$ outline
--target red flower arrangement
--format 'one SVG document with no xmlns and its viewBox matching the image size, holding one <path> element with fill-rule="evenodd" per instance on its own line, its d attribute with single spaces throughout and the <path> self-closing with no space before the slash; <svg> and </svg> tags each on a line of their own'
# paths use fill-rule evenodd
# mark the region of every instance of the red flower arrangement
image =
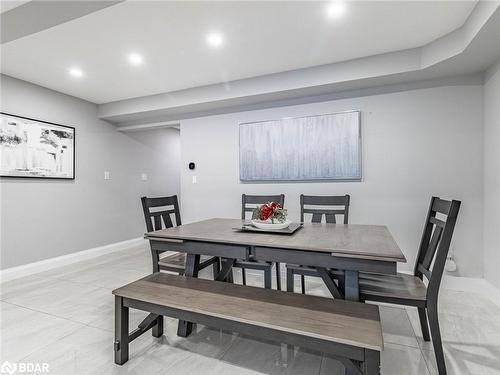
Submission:
<svg viewBox="0 0 500 375">
<path fill-rule="evenodd" d="M 254 209 L 252 215 L 252 220 L 271 221 L 274 225 L 275 221 L 281 223 L 286 222 L 287 210 L 282 208 L 280 204 L 275 202 L 268 202 Z"/>
</svg>

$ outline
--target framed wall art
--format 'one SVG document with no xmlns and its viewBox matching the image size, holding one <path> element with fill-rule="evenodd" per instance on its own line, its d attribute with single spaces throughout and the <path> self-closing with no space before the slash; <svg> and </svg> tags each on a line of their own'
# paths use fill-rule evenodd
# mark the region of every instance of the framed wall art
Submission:
<svg viewBox="0 0 500 375">
<path fill-rule="evenodd" d="M 348 112 L 246 123 L 240 123 L 239 129 L 240 145 L 240 178 L 241 182 L 264 181 L 304 181 L 327 180 L 358 181 L 362 179 L 361 156 L 361 127 L 359 110 Z"/>
<path fill-rule="evenodd" d="M 0 137 L 0 177 L 64 179 L 75 179 L 75 128 L 67 126 L 34 119 L 1 112 Z"/>
</svg>

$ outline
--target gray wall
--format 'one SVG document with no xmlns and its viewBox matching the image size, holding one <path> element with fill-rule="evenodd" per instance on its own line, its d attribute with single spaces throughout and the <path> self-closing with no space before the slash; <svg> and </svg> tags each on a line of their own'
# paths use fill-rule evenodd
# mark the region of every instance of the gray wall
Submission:
<svg viewBox="0 0 500 375">
<path fill-rule="evenodd" d="M 484 138 L 484 258 L 485 278 L 500 289 L 500 274 L 499 270 L 500 264 L 500 61 L 496 66 L 492 67 L 486 74 L 486 80 L 484 88 L 484 121 L 485 125 Z"/>
<path fill-rule="evenodd" d="M 181 121 L 181 152 L 183 165 L 191 161 L 198 163 L 195 172 L 181 168 L 181 200 L 185 222 L 212 217 L 240 217 L 241 193 L 286 193 L 285 203 L 293 220 L 299 219 L 299 197 L 300 193 L 341 195 L 348 193 L 352 196 L 351 222 L 356 223 L 387 224 L 409 261 L 401 269 L 412 269 L 431 195 L 462 200 L 463 204 L 453 245 L 460 274 L 467 276 L 483 276 L 482 250 L 483 122 L 482 84 L 466 86 L 441 87 L 388 94 L 206 117 Z M 299 183 L 243 184 L 239 182 L 238 149 L 238 123 L 337 112 L 348 110 L 362 110 L 364 177 L 363 182 L 335 183 Z M 193 174 L 197 176 L 197 184 L 192 183 Z"/>
<path fill-rule="evenodd" d="M 178 194 L 179 190 L 179 168 L 175 160 L 179 158 L 179 134 L 175 129 L 165 129 L 152 132 L 128 134 L 118 132 L 112 126 L 96 118 L 96 105 L 85 101 L 5 76 L 1 76 L 2 111 L 76 127 L 76 181 L 58 181 L 2 178 L 0 182 L 1 250 L 1 269 L 7 268 L 141 236 L 145 230 L 139 199 L 141 195 Z M 105 170 L 110 171 L 112 179 L 105 181 L 103 176 Z M 145 182 L 140 179 L 141 173 L 148 173 L 149 179 Z"/>
</svg>

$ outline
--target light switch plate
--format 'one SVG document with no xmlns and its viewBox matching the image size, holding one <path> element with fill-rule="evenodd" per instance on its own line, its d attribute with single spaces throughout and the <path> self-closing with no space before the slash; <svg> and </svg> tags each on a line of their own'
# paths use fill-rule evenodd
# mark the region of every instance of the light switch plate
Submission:
<svg viewBox="0 0 500 375">
<path fill-rule="evenodd" d="M 192 176 L 192 183 L 195 184 L 197 183 L 197 176 L 193 175 L 195 176 Z"/>
<path fill-rule="evenodd" d="M 110 180 L 110 172 L 108 171 L 104 171 L 104 179 L 106 180 Z"/>
<path fill-rule="evenodd" d="M 148 177 L 147 173 L 142 173 L 141 176 L 141 180 L 143 181 L 147 181 L 148 179 Z"/>
</svg>

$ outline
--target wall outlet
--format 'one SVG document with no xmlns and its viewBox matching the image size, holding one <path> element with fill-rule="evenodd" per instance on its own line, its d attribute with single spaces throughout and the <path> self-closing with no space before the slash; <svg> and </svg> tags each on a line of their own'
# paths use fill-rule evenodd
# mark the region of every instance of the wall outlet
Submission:
<svg viewBox="0 0 500 375">
<path fill-rule="evenodd" d="M 104 171 L 104 180 L 110 180 L 110 172 L 108 171 Z"/>
<path fill-rule="evenodd" d="M 143 181 L 147 181 L 148 179 L 148 175 L 146 173 L 142 173 L 141 176 L 141 180 Z"/>
<path fill-rule="evenodd" d="M 456 263 L 452 257 L 448 257 L 446 260 L 445 266 L 445 270 L 448 272 L 455 272 L 457 271 L 457 267 Z"/>
<path fill-rule="evenodd" d="M 195 184 L 197 183 L 197 176 L 192 176 L 192 183 Z"/>
</svg>

